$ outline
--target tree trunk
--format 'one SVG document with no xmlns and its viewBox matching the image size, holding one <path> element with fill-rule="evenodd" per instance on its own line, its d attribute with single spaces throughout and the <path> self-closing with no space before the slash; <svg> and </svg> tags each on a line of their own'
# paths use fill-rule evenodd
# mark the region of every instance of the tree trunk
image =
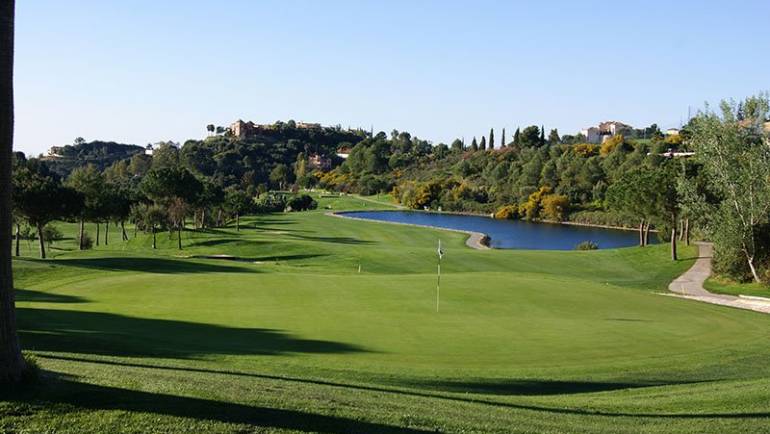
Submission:
<svg viewBox="0 0 770 434">
<path fill-rule="evenodd" d="M 84 218 L 82 217 L 80 218 L 79 229 L 79 250 L 84 250 Z"/>
<path fill-rule="evenodd" d="M 0 383 L 20 381 L 24 368 L 24 362 L 21 352 L 16 329 L 15 304 L 13 285 L 11 249 L 12 208 L 11 199 L 12 154 L 14 115 L 13 110 L 13 63 L 14 41 L 14 16 L 15 4 L 14 0 L 0 1 Z"/>
<path fill-rule="evenodd" d="M 151 230 L 152 232 L 152 249 L 156 249 L 156 230 L 154 225 Z"/>
<path fill-rule="evenodd" d="M 18 257 L 20 256 L 20 239 L 21 241 L 20 224 L 16 222 L 15 229 L 15 256 Z"/>
<path fill-rule="evenodd" d="M 96 246 L 99 246 L 100 244 L 100 225 L 97 221 L 96 226 Z"/>
<path fill-rule="evenodd" d="M 178 249 L 181 250 L 182 250 L 182 241 L 181 237 L 182 233 L 182 228 L 180 225 L 178 228 L 177 234 L 178 232 Z"/>
<path fill-rule="evenodd" d="M 647 246 L 649 243 L 649 237 L 650 225 L 649 220 L 647 223 L 646 221 L 644 232 L 644 246 Z"/>
<path fill-rule="evenodd" d="M 761 283 L 761 281 L 758 275 L 755 267 L 753 261 L 754 263 L 754 257 L 752 256 L 748 256 L 747 254 L 747 261 L 754 280 L 757 283 Z"/>
<path fill-rule="evenodd" d="M 684 222 L 684 237 L 685 245 L 688 246 L 690 245 L 690 239 L 689 222 L 689 218 L 686 218 Z"/>
<path fill-rule="evenodd" d="M 45 242 L 45 241 L 43 237 L 43 225 L 39 223 L 36 225 L 37 229 L 39 242 L 40 258 L 42 259 L 46 259 Z"/>
<path fill-rule="evenodd" d="M 122 240 L 124 241 L 128 241 L 128 237 L 126 232 L 125 225 L 123 220 L 121 220 L 120 225 L 122 233 Z"/>
<path fill-rule="evenodd" d="M 673 261 L 677 261 L 678 257 L 677 256 L 677 231 L 676 226 L 675 224 L 672 228 L 671 239 L 671 258 Z"/>
<path fill-rule="evenodd" d="M 201 229 L 205 229 L 206 227 L 206 208 L 203 208 L 201 211 L 201 226 L 200 224 Z"/>
<path fill-rule="evenodd" d="M 644 246 L 644 220 L 643 218 L 640 222 L 639 227 L 639 246 L 642 247 Z"/>
<path fill-rule="evenodd" d="M 105 226 L 104 243 L 106 247 L 108 245 L 109 227 L 109 222 L 107 222 L 106 221 Z"/>
<path fill-rule="evenodd" d="M 239 213 L 236 213 L 236 230 L 238 231 L 240 230 L 239 221 Z"/>
</svg>

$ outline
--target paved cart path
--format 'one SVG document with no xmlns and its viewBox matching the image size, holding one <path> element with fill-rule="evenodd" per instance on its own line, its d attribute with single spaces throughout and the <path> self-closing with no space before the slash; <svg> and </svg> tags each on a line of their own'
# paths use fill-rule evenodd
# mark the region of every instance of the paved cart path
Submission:
<svg viewBox="0 0 770 434">
<path fill-rule="evenodd" d="M 770 299 L 764 299 L 752 297 L 715 294 L 708 291 L 702 285 L 711 274 L 711 261 L 713 253 L 713 245 L 709 243 L 697 243 L 699 250 L 699 257 L 693 266 L 669 285 L 669 290 L 673 293 L 668 295 L 720 305 L 766 313 L 770 313 Z"/>
</svg>

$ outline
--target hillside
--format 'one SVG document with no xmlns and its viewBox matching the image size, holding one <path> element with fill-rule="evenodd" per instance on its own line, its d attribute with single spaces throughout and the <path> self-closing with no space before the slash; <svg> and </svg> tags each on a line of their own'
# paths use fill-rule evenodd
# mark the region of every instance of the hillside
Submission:
<svg viewBox="0 0 770 434">
<path fill-rule="evenodd" d="M 49 155 L 43 157 L 50 169 L 61 176 L 66 177 L 75 168 L 91 164 L 102 170 L 116 162 L 126 159 L 138 154 L 143 154 L 145 150 L 143 147 L 131 144 L 125 144 L 108 141 L 97 141 L 88 142 L 81 142 L 71 145 L 55 146 L 50 149 Z"/>
</svg>

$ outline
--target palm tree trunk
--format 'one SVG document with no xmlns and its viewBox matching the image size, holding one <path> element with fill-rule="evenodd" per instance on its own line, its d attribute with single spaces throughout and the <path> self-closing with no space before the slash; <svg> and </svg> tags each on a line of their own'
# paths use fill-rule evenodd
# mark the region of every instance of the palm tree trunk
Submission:
<svg viewBox="0 0 770 434">
<path fill-rule="evenodd" d="M 100 225 L 97 221 L 96 226 L 96 246 L 99 246 L 100 244 Z"/>
<path fill-rule="evenodd" d="M 109 222 L 106 222 L 105 224 L 105 228 L 104 243 L 106 247 L 108 245 L 109 227 Z"/>
<path fill-rule="evenodd" d="M 14 118 L 13 105 L 13 63 L 14 41 L 14 16 L 15 4 L 14 0 L 0 1 L 0 382 L 19 382 L 25 366 L 20 347 L 16 330 L 15 301 L 13 285 L 11 248 L 11 230 L 12 226 L 11 199 L 12 154 Z"/>
<path fill-rule="evenodd" d="M 689 218 L 686 218 L 684 222 L 684 237 L 685 245 L 688 246 L 690 245 L 690 239 L 689 222 Z"/>
<path fill-rule="evenodd" d="M 40 258 L 42 259 L 46 259 L 45 241 L 43 237 L 43 225 L 39 223 L 36 225 L 37 229 L 39 242 Z"/>
<path fill-rule="evenodd" d="M 156 249 L 156 231 L 155 226 L 152 226 L 152 245 L 152 249 Z"/>
<path fill-rule="evenodd" d="M 182 227 L 180 226 L 178 226 L 177 234 L 178 236 L 178 249 L 181 250 L 182 250 L 182 241 L 181 237 L 182 233 Z"/>
<path fill-rule="evenodd" d="M 125 223 L 122 219 L 120 223 L 120 224 L 122 235 L 122 240 L 124 241 L 128 241 L 128 238 L 125 227 Z"/>
<path fill-rule="evenodd" d="M 79 250 L 83 250 L 84 248 L 84 218 L 82 217 L 80 218 L 79 235 Z"/>
<path fill-rule="evenodd" d="M 639 227 L 639 246 L 642 247 L 644 246 L 644 220 L 643 218 L 640 222 Z"/>
<path fill-rule="evenodd" d="M 201 229 L 205 229 L 206 225 L 206 208 L 204 207 L 201 212 Z"/>
<path fill-rule="evenodd" d="M 21 241 L 20 224 L 16 222 L 15 229 L 15 256 L 18 257 L 20 256 L 20 239 Z"/>
</svg>

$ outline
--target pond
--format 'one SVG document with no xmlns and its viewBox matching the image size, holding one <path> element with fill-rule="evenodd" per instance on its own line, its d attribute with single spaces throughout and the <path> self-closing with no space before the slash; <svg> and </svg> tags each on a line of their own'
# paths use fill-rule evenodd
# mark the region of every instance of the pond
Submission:
<svg viewBox="0 0 770 434">
<path fill-rule="evenodd" d="M 546 250 L 573 250 L 576 245 L 584 241 L 592 241 L 598 245 L 600 249 L 626 247 L 638 245 L 638 232 L 602 228 L 542 223 L 534 223 L 518 220 L 497 220 L 488 217 L 413 211 L 357 211 L 340 213 L 346 216 L 370 220 L 411 224 L 484 233 L 491 238 L 490 246 L 494 248 Z M 653 233 L 649 242 L 654 242 Z"/>
</svg>

